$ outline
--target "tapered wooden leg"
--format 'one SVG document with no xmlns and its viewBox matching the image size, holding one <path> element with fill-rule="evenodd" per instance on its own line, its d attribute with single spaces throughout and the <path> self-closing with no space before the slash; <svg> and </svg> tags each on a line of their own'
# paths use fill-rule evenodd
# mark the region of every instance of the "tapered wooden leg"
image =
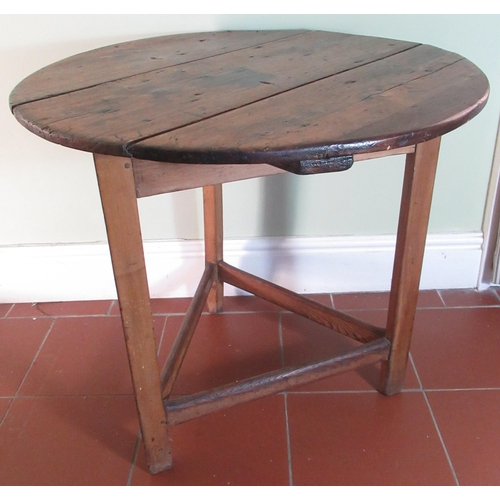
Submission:
<svg viewBox="0 0 500 500">
<path fill-rule="evenodd" d="M 125 339 L 143 439 L 150 473 L 155 473 L 171 467 L 172 463 L 165 412 L 162 399 L 160 380 L 145 264 L 139 218 L 131 162 L 125 158 L 96 155 L 94 157 L 112 261 Z"/>
<path fill-rule="evenodd" d="M 217 184 L 203 187 L 204 211 L 204 229 L 205 251 L 205 259 L 207 263 L 215 264 L 217 270 L 217 263 L 223 259 L 223 220 L 222 197 L 222 184 Z M 223 283 L 217 275 L 207 300 L 207 307 L 210 313 L 221 312 L 223 304 Z"/>
<path fill-rule="evenodd" d="M 393 274 L 386 332 L 386 336 L 392 344 L 388 361 L 383 364 L 379 391 L 389 396 L 401 391 L 404 380 L 416 308 L 432 196 L 440 142 L 440 137 L 416 146 L 415 153 L 407 154 L 404 178 Z"/>
</svg>

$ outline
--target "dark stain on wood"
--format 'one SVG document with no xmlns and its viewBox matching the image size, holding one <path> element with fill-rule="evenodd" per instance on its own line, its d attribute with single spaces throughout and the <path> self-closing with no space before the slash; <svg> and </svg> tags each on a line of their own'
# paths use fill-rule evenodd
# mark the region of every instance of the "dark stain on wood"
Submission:
<svg viewBox="0 0 500 500">
<path fill-rule="evenodd" d="M 11 94 L 11 106 L 17 119 L 30 130 L 48 140 L 73 148 L 102 154 L 165 162 L 207 164 L 267 163 L 298 174 L 345 170 L 348 156 L 413 145 L 450 131 L 470 119 L 482 109 L 488 96 L 488 83 L 482 72 L 461 56 L 430 46 L 401 41 L 326 32 L 297 30 L 279 31 L 208 33 L 162 37 L 118 44 L 72 57 L 43 69 L 21 82 Z"/>
</svg>

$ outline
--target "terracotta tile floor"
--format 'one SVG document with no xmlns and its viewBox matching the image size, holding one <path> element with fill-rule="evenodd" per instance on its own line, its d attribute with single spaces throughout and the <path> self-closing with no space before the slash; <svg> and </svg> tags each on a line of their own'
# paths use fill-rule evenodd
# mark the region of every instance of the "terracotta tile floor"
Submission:
<svg viewBox="0 0 500 500">
<path fill-rule="evenodd" d="M 405 388 L 400 395 L 385 398 L 375 390 L 379 367 L 373 366 L 354 371 L 194 420 L 171 428 L 174 469 L 154 476 L 147 474 L 116 302 L 102 302 L 0 305 L 0 485 L 448 485 L 500 485 L 500 296 L 494 288 L 483 292 L 463 290 L 421 292 Z M 177 394 L 190 393 L 329 354 L 351 345 L 352 341 L 253 297 L 227 297 L 223 315 L 203 315 L 174 390 Z M 320 295 L 315 298 L 375 324 L 384 325 L 389 294 Z M 161 360 L 166 356 L 190 300 L 184 299 L 154 300 L 155 327 Z"/>
</svg>

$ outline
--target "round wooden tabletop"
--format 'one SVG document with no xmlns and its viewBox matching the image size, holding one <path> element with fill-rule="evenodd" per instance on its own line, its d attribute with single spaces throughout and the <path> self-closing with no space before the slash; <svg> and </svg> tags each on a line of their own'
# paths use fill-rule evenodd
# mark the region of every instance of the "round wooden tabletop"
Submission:
<svg viewBox="0 0 500 500">
<path fill-rule="evenodd" d="M 297 172 L 297 162 L 324 161 L 353 154 L 381 151 L 412 145 L 447 133 L 474 117 L 485 105 L 489 90 L 487 78 L 476 66 L 459 55 L 431 46 L 411 42 L 327 32 L 297 30 L 293 31 L 249 31 L 188 34 L 153 38 L 117 44 L 70 57 L 40 70 L 22 81 L 11 93 L 10 102 L 14 115 L 28 129 L 47 140 L 73 148 L 102 154 L 168 162 L 213 164 L 230 163 L 267 163 Z"/>
</svg>

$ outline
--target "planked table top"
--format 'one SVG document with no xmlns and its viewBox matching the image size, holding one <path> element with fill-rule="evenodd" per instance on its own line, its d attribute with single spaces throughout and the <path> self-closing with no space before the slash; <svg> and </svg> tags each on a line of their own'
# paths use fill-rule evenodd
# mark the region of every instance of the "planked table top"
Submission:
<svg viewBox="0 0 500 500">
<path fill-rule="evenodd" d="M 475 116 L 486 104 L 489 91 L 488 79 L 474 64 L 459 55 L 432 46 L 404 41 L 320 31 L 295 30 L 291 31 L 245 31 L 200 33 L 158 37 L 117 44 L 76 55 L 46 67 L 26 78 L 11 92 L 10 105 L 16 118 L 29 130 L 50 141 L 73 148 L 101 154 L 176 163 L 219 164 L 266 163 L 297 173 L 342 169 L 342 160 L 354 154 L 376 152 L 417 144 L 453 130 Z"/>
</svg>

